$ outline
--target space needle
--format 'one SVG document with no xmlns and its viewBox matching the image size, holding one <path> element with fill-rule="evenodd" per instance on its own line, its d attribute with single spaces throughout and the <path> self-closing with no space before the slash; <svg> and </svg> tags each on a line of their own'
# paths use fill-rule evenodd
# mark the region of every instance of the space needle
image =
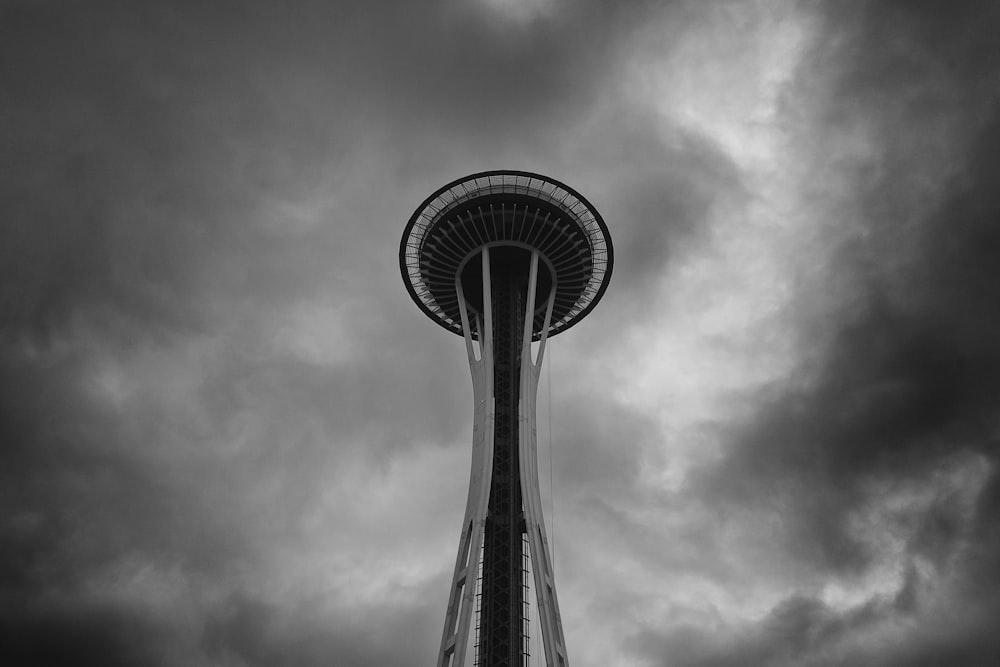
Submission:
<svg viewBox="0 0 1000 667">
<path fill-rule="evenodd" d="M 569 666 L 539 491 L 536 449 L 536 393 L 547 339 L 575 325 L 593 309 L 608 287 L 613 265 L 613 247 L 607 227 L 597 210 L 579 193 L 554 179 L 523 171 L 489 171 L 454 180 L 431 194 L 410 217 L 400 243 L 399 261 L 403 280 L 416 305 L 438 325 L 464 338 L 473 384 L 474 412 L 470 483 L 437 663 L 438 667 L 464 666 L 473 619 L 476 615 L 474 664 L 483 667 L 525 667 L 531 652 L 529 632 L 530 590 L 534 590 L 547 667 Z"/>
</svg>

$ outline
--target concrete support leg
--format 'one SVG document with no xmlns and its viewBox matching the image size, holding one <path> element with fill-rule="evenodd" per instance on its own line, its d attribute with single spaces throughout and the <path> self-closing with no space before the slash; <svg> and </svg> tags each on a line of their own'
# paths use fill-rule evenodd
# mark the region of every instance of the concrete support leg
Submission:
<svg viewBox="0 0 1000 667">
<path fill-rule="evenodd" d="M 472 376 L 475 404 L 471 476 L 466 508 L 446 614 L 446 619 L 439 652 L 438 667 L 461 667 L 464 663 L 475 599 L 476 578 L 490 492 L 493 452 L 494 424 L 492 313 L 489 249 L 484 247 L 482 255 L 483 297 L 485 323 L 478 327 L 480 355 L 476 356 L 467 308 L 460 277 L 456 279 L 465 342 Z"/>
<path fill-rule="evenodd" d="M 519 415 L 520 470 L 525 520 L 533 572 L 538 614 L 541 630 L 547 667 L 568 667 L 568 662 L 549 549 L 544 523 L 539 487 L 537 459 L 536 396 L 555 296 L 555 284 L 549 294 L 537 359 L 532 359 L 531 348 L 533 317 L 526 317 L 522 346 L 521 385 Z M 527 313 L 534 313 L 534 299 L 537 276 L 538 252 L 533 252 L 530 266 Z"/>
</svg>

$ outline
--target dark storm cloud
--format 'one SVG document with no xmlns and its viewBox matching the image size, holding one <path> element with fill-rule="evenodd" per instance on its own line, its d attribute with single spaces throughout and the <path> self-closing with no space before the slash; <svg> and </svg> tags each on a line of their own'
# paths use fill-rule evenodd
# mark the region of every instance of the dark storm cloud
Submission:
<svg viewBox="0 0 1000 667">
<path fill-rule="evenodd" d="M 622 167 L 617 176 L 604 174 L 600 182 L 592 187 L 609 201 L 601 211 L 612 229 L 617 257 L 621 258 L 613 271 L 614 289 L 627 297 L 611 301 L 611 307 L 639 307 L 652 295 L 650 282 L 699 241 L 708 229 L 708 216 L 712 206 L 723 200 L 737 198 L 744 194 L 738 171 L 732 161 L 706 138 L 678 128 L 671 128 L 667 134 L 663 120 L 648 112 L 643 113 L 622 109 L 615 117 L 615 124 L 603 129 L 601 141 L 605 159 Z"/>
<path fill-rule="evenodd" d="M 448 180 L 485 167 L 527 168 L 553 174 L 591 198 L 611 225 L 619 260 L 609 297 L 572 340 L 613 340 L 610 331 L 640 318 L 669 262 L 705 240 L 707 215 L 719 201 L 741 202 L 741 173 L 712 140 L 675 126 L 626 96 L 632 32 L 653 19 L 672 18 L 653 42 L 667 42 L 692 22 L 691 14 L 634 3 L 556 3 L 532 16 L 509 17 L 480 3 L 339 3 L 306 2 L 64 6 L 15 2 L 0 10 L 0 148 L 9 167 L 0 183 L 0 587 L 0 660 L 28 665 L 66 662 L 112 664 L 413 664 L 429 662 L 436 643 L 449 563 L 417 575 L 318 583 L 314 593 L 288 592 L 297 561 L 286 555 L 321 535 L 358 568 L 385 551 L 403 551 L 409 533 L 446 530 L 433 488 L 386 488 L 411 475 L 412 456 L 468 440 L 469 388 L 460 342 L 420 316 L 399 285 L 395 254 L 402 223 L 422 197 Z M 1000 166 L 995 9 L 988 3 L 950 3 L 947 10 L 876 2 L 820 5 L 826 35 L 788 90 L 786 114 L 815 80 L 834 83 L 810 150 L 821 165 L 829 128 L 872 122 L 878 150 L 857 186 L 867 233 L 837 249 L 853 293 L 834 315 L 803 309 L 802 339 L 819 341 L 810 377 L 766 391 L 754 419 L 734 426 L 728 456 L 688 485 L 695 498 L 643 492 L 643 448 L 659 438 L 654 418 L 584 388 L 590 376 L 570 370 L 556 376 L 556 488 L 590 523 L 559 520 L 576 544 L 608 537 L 601 549 L 651 572 L 710 572 L 725 583 L 741 576 L 717 552 L 727 516 L 775 512 L 783 519 L 777 559 L 845 578 L 864 576 L 878 556 L 850 523 L 899 487 L 929 487 L 920 505 L 874 522 L 902 534 L 909 565 L 899 591 L 836 609 L 811 594 L 782 595 L 763 623 L 709 636 L 695 629 L 646 627 L 635 636 L 634 653 L 655 663 L 690 665 L 815 663 L 829 656 L 843 664 L 979 664 L 998 651 L 987 622 L 998 613 L 1000 489 L 992 414 L 998 401 L 999 197 L 988 181 Z M 855 640 L 898 618 L 918 627 L 890 656 Z M 645 524 L 648 507 L 703 516 L 697 527 L 659 535 Z M 940 478 L 986 468 L 989 476 L 973 502 Z M 294 330 L 298 313 L 330 325 L 317 334 L 323 358 Z M 594 617 L 630 614 L 621 592 L 608 584 Z M 583 552 L 560 551 L 568 581 L 590 571 Z M 559 339 L 553 352 L 582 355 L 583 346 Z"/>
<path fill-rule="evenodd" d="M 386 605 L 373 612 L 358 613 L 348 609 L 336 615 L 324 611 L 319 601 L 309 601 L 296 608 L 288 609 L 242 595 L 235 595 L 217 609 L 207 622 L 202 642 L 206 655 L 225 664 L 234 660 L 251 665 L 293 664 L 308 667 L 334 664 L 353 665 L 408 664 L 418 655 L 428 654 L 433 649 L 438 629 L 434 610 L 427 603 Z M 448 583 L 435 581 L 440 586 Z"/>
<path fill-rule="evenodd" d="M 851 46 L 857 50 L 858 67 L 842 79 L 840 94 L 848 96 L 848 104 L 876 104 L 866 96 L 872 71 L 887 72 L 878 82 L 880 91 L 896 92 L 921 83 L 912 77 L 943 77 L 960 92 L 973 96 L 979 89 L 978 104 L 967 112 L 959 105 L 946 110 L 965 120 L 968 130 L 954 139 L 964 149 L 961 168 L 948 182 L 948 193 L 929 210 L 917 212 L 918 220 L 900 221 L 892 209 L 907 210 L 907 137 L 921 125 L 910 116 L 924 113 L 923 109 L 907 109 L 899 128 L 886 127 L 888 169 L 864 196 L 871 210 L 872 246 L 850 247 L 844 267 L 861 273 L 863 288 L 842 320 L 819 323 L 837 332 L 815 387 L 808 393 L 783 396 L 763 415 L 758 429 L 746 439 L 758 443 L 735 451 L 734 470 L 776 467 L 810 470 L 836 480 L 850 480 L 867 471 L 884 475 L 895 469 L 919 468 L 958 445 L 995 455 L 991 414 L 1000 395 L 1000 351 L 996 344 L 1000 318 L 994 302 L 1000 282 L 1000 266 L 994 260 L 1000 248 L 1000 229 L 996 224 L 1000 201 L 991 177 L 1000 164 L 1000 116 L 993 105 L 992 116 L 982 123 L 982 105 L 995 101 L 982 87 L 983 63 L 967 68 L 954 52 L 982 47 L 976 54 L 997 66 L 1000 59 L 981 12 L 957 13 L 950 31 L 938 27 L 937 18 L 917 15 L 905 8 L 880 14 L 873 6 Z M 883 271 L 878 253 L 903 222 L 910 224 L 917 253 L 896 270 Z M 883 46 L 879 36 L 891 25 L 912 27 L 909 32 L 896 27 L 896 40 L 905 46 Z M 926 63 L 934 72 L 922 72 L 913 61 Z"/>
<path fill-rule="evenodd" d="M 255 223 L 262 193 L 287 191 L 300 172 L 277 169 L 295 155 L 304 172 L 328 151 L 335 152 L 346 130 L 310 123 L 310 115 L 284 114 L 258 79 L 263 76 L 246 61 L 239 33 L 211 31 L 224 17 L 192 14 L 191 8 L 133 8 L 132 12 L 33 5 L 7 10 L 3 80 L 5 94 L 3 143 L 17 168 L 5 178 L 4 330 L 27 330 L 31 336 L 50 336 L 77 315 L 87 320 L 123 317 L 148 334 L 160 327 L 205 325 L 204 299 L 243 289 L 247 283 L 270 290 L 293 281 L 288 275 L 305 262 L 284 260 L 280 274 L 267 274 L 276 245 Z M 260 264 L 240 265 L 247 255 L 261 254 Z"/>
<path fill-rule="evenodd" d="M 797 597 L 784 601 L 761 623 L 752 636 L 744 637 L 725 645 L 699 627 L 682 627 L 674 629 L 666 639 L 650 631 L 640 632 L 636 639 L 637 651 L 654 659 L 669 649 L 671 660 L 665 663 L 679 667 L 733 667 L 741 665 L 807 664 L 803 661 L 815 660 L 819 651 L 826 645 L 834 642 L 875 612 L 867 607 L 854 618 L 841 618 L 815 600 Z"/>
<path fill-rule="evenodd" d="M 86 667 L 104 665 L 119 667 L 162 664 L 159 656 L 168 648 L 166 639 L 148 619 L 144 618 L 142 609 L 125 610 L 94 605 L 81 606 L 77 604 L 62 606 L 51 604 L 34 604 L 27 608 L 5 608 L 0 623 L 0 643 L 6 663 L 18 665 L 35 665 L 78 664 Z"/>
<path fill-rule="evenodd" d="M 941 489 L 929 500 L 900 510 L 907 518 L 879 519 L 875 531 L 895 531 L 893 521 L 906 521 L 903 561 L 932 563 L 935 586 L 950 587 L 941 599 L 915 594 L 913 570 L 894 600 L 873 599 L 842 612 L 812 598 L 790 598 L 775 608 L 767 622 L 724 650 L 693 628 L 665 640 L 652 629 L 638 635 L 641 654 L 662 656 L 662 665 L 776 664 L 994 665 L 1000 648 L 987 627 L 996 616 L 1000 544 L 996 531 L 998 466 L 996 407 L 1000 402 L 1000 311 L 996 306 L 1000 288 L 1000 196 L 994 182 L 1000 163 L 1000 115 L 995 80 L 1000 58 L 994 34 L 1000 18 L 994 3 L 964 2 L 935 9 L 925 3 L 874 3 L 826 4 L 826 38 L 800 77 L 834 76 L 833 96 L 824 116 L 830 127 L 863 120 L 875 126 L 876 154 L 858 191 L 868 232 L 841 249 L 842 266 L 857 282 L 847 305 L 821 321 L 803 320 L 808 340 L 831 340 L 815 375 L 777 390 L 764 400 L 751 425 L 736 434 L 728 458 L 701 477 L 712 497 L 724 505 L 751 503 L 781 516 L 787 553 L 821 570 L 852 578 L 874 568 L 879 549 L 857 532 L 857 517 L 884 502 L 883 494 L 907 485 L 926 489 L 958 460 L 986 462 L 985 489 L 969 511 L 953 490 Z M 918 629 L 896 644 L 866 643 L 863 637 L 898 618 Z M 920 180 L 928 173 L 942 174 L 943 183 Z M 942 625 L 938 619 L 950 613 L 957 619 Z"/>
<path fill-rule="evenodd" d="M 915 577 L 911 574 L 907 584 L 896 598 L 874 599 L 847 612 L 838 612 L 816 599 L 799 596 L 788 598 L 776 606 L 768 617 L 745 633 L 721 641 L 702 627 L 682 626 L 666 634 L 644 630 L 635 637 L 637 653 L 655 660 L 668 653 L 672 657 L 665 663 L 675 667 L 734 667 L 738 665 L 844 665 L 867 664 L 892 667 L 960 664 L 981 667 L 992 665 L 1000 645 L 989 629 L 989 614 L 995 613 L 996 607 L 976 610 L 978 616 L 971 616 L 956 610 L 962 624 L 944 621 L 948 634 L 942 633 L 940 627 L 926 629 L 918 635 L 912 633 L 890 651 L 868 639 L 871 629 L 881 623 L 906 623 L 912 620 L 907 598 Z"/>
</svg>

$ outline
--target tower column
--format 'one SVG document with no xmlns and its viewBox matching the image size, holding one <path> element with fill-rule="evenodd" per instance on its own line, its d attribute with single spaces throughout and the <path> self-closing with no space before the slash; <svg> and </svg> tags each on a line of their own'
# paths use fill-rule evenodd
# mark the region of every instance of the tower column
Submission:
<svg viewBox="0 0 1000 667">
<path fill-rule="evenodd" d="M 477 359 L 466 294 L 460 279 L 457 283 L 463 329 L 472 374 L 475 402 L 472 475 L 441 647 L 439 667 L 455 667 L 463 664 L 474 604 L 477 566 L 482 568 L 481 579 L 478 665 L 482 667 L 522 667 L 526 650 L 523 545 L 525 535 L 534 574 L 533 582 L 547 666 L 567 667 L 566 652 L 542 512 L 537 467 L 536 396 L 556 291 L 554 283 L 549 288 L 537 360 L 531 350 L 539 269 L 539 253 L 532 250 L 526 273 L 522 267 L 493 263 L 489 246 L 482 250 L 483 317 L 476 319 L 481 354 Z"/>
<path fill-rule="evenodd" d="M 479 635 L 479 654 L 481 667 L 522 667 L 524 635 L 523 546 L 524 523 L 520 453 L 519 407 L 521 402 L 522 329 L 525 319 L 526 277 L 516 262 L 494 262 L 492 277 L 494 344 L 494 388 L 495 404 L 493 470 L 483 548 Z M 508 260 L 503 248 L 497 254 Z"/>
</svg>

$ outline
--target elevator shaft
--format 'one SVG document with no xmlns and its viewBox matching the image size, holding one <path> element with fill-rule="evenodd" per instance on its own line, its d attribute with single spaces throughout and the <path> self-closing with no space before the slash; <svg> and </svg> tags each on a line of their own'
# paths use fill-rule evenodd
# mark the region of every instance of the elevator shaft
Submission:
<svg viewBox="0 0 1000 667">
<path fill-rule="evenodd" d="M 492 281 L 495 416 L 492 479 L 484 536 L 480 617 L 479 657 L 481 667 L 520 667 L 524 666 L 524 550 L 523 546 L 524 520 L 520 475 L 518 409 L 520 398 L 521 344 L 527 283 L 524 272 L 496 261 Z"/>
</svg>

